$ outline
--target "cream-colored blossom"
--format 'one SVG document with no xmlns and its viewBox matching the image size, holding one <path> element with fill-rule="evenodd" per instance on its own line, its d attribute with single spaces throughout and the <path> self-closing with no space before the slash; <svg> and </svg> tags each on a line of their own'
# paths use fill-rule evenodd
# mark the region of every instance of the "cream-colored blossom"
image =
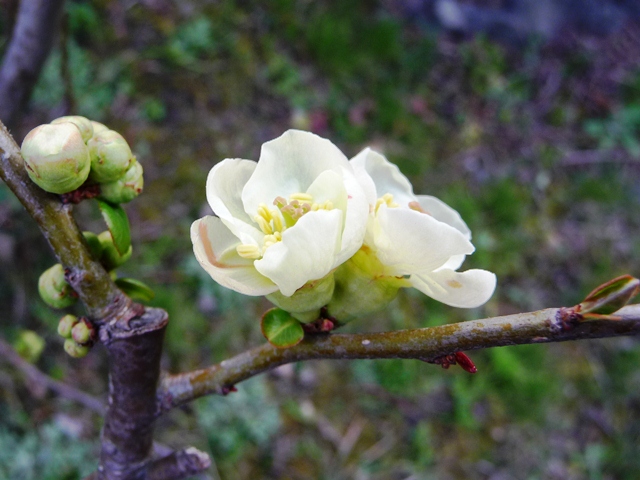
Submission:
<svg viewBox="0 0 640 480">
<path fill-rule="evenodd" d="M 456 211 L 435 197 L 414 194 L 410 183 L 397 167 L 380 154 L 367 148 L 350 161 L 366 193 L 370 206 L 370 213 L 364 245 L 375 256 L 382 266 L 380 277 L 404 278 L 414 287 L 429 296 L 450 306 L 470 308 L 482 305 L 492 296 L 496 285 L 496 276 L 487 270 L 474 269 L 461 272 L 456 271 L 467 256 L 475 251 L 471 241 L 471 232 Z"/>
<path fill-rule="evenodd" d="M 329 141 L 311 133 L 290 129 L 279 137 L 262 145 L 259 161 L 227 159 L 215 165 L 208 175 L 206 187 L 208 201 L 216 216 L 208 216 L 195 221 L 190 229 L 196 257 L 204 269 L 221 285 L 248 295 L 266 295 L 277 292 L 289 297 L 306 284 L 323 278 L 348 259 L 361 247 L 367 224 L 368 203 L 351 165 L 339 149 Z"/>
</svg>

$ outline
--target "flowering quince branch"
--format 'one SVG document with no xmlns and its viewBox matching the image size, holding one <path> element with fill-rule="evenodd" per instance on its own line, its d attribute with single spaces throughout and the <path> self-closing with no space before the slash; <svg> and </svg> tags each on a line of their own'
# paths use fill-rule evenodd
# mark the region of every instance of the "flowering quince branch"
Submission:
<svg viewBox="0 0 640 480">
<path fill-rule="evenodd" d="M 330 359 L 374 359 L 395 358 L 416 359 L 432 363 L 439 358 L 458 352 L 510 345 L 558 342 L 573 340 L 635 335 L 640 334 L 640 303 L 624 307 L 616 313 L 618 320 L 581 321 L 566 329 L 564 318 L 567 309 L 553 308 L 531 312 L 470 321 L 427 328 L 363 334 L 324 334 L 308 336 L 296 346 L 284 349 L 265 344 L 209 367 L 192 372 L 165 376 L 162 380 L 158 392 L 158 411 L 162 412 L 208 394 L 226 394 L 231 386 L 256 375 L 284 364 L 307 360 Z"/>
<path fill-rule="evenodd" d="M 342 335 L 327 332 L 357 317 L 384 308 L 400 288 L 413 287 L 448 305 L 467 308 L 481 305 L 491 297 L 496 283 L 494 274 L 483 270 L 456 271 L 473 249 L 469 230 L 456 211 L 433 197 L 415 196 L 407 179 L 381 155 L 367 149 L 350 161 L 329 141 L 306 132 L 290 131 L 263 146 L 259 162 L 229 158 L 212 168 L 207 181 L 207 197 L 216 215 L 195 221 L 191 230 L 195 255 L 205 270 L 220 284 L 249 295 L 265 295 L 278 307 L 265 317 L 276 321 L 262 327 L 270 342 L 203 370 L 158 378 L 162 344 L 168 317 L 165 311 L 136 304 L 118 288 L 103 265 L 92 255 L 90 237 L 82 236 L 71 214 L 72 204 L 32 183 L 46 180 L 52 192 L 62 193 L 70 188 L 58 170 L 50 168 L 46 179 L 33 169 L 27 176 L 21 152 L 4 126 L 0 122 L 0 175 L 33 217 L 59 259 L 64 278 L 87 309 L 87 320 L 60 323 L 58 332 L 70 329 L 75 342 L 85 343 L 84 333 L 96 331 L 109 356 L 109 399 L 101 441 L 102 446 L 98 471 L 91 478 L 102 480 L 152 480 L 184 478 L 209 468 L 208 456 L 193 448 L 153 455 L 153 421 L 165 411 L 206 394 L 230 394 L 238 382 L 282 364 L 309 359 L 408 358 L 448 366 L 456 363 L 472 373 L 476 366 L 462 351 L 505 345 L 549 342 L 640 334 L 640 305 L 623 306 L 638 293 L 640 281 L 627 275 L 598 287 L 580 305 L 421 329 L 379 333 Z M 128 168 L 123 185 L 131 184 L 116 204 L 139 192 L 141 168 Z M 106 204 L 100 209 L 113 232 L 124 212 Z M 124 253 L 129 242 L 128 229 L 113 241 Z M 64 119 L 56 130 L 79 135 Z M 91 165 L 89 175 L 104 175 Z"/>
</svg>

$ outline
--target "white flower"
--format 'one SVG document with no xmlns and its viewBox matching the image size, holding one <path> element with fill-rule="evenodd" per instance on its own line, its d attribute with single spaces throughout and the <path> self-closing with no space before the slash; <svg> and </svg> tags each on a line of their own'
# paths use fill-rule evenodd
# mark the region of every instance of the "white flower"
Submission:
<svg viewBox="0 0 640 480">
<path fill-rule="evenodd" d="M 469 308 L 481 305 L 491 297 L 496 285 L 496 276 L 491 272 L 476 269 L 457 272 L 465 257 L 474 251 L 470 230 L 457 212 L 443 202 L 432 196 L 414 195 L 410 183 L 397 167 L 380 154 L 367 148 L 350 160 L 370 203 L 370 215 L 364 243 L 375 255 L 384 268 L 383 276 L 407 279 L 411 285 L 427 295 L 450 306 Z"/>
<path fill-rule="evenodd" d="M 361 247 L 366 228 L 369 207 L 366 198 L 349 162 L 342 152 L 329 141 L 307 132 L 289 130 L 278 138 L 263 144 L 259 162 L 239 159 L 226 159 L 213 167 L 207 178 L 207 198 L 216 216 L 208 216 L 193 222 L 191 236 L 196 257 L 204 269 L 221 285 L 248 295 L 267 295 L 279 291 L 285 296 L 291 296 L 308 282 L 323 278 L 339 265 L 347 260 Z"/>
</svg>

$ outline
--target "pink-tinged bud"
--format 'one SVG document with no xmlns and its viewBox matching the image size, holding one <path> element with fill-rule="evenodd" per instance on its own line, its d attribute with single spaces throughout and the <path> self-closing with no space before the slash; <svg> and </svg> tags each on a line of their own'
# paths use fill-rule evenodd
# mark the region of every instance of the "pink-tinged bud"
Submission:
<svg viewBox="0 0 640 480">
<path fill-rule="evenodd" d="M 99 183 L 107 183 L 116 181 L 126 173 L 134 159 L 130 148 L 127 142 L 119 133 L 112 130 L 106 130 L 94 134 L 87 144 L 90 153 L 91 163 L 91 171 L 89 175 L 92 180 Z"/>
<path fill-rule="evenodd" d="M 91 120 L 90 122 L 92 126 L 94 135 L 101 133 L 101 132 L 109 130 L 109 128 L 103 124 L 102 123 Z"/>
<path fill-rule="evenodd" d="M 78 323 L 78 319 L 75 315 L 67 314 L 60 319 L 57 330 L 58 334 L 62 337 L 67 339 L 71 337 L 71 333 L 74 326 Z"/>
<path fill-rule="evenodd" d="M 27 172 L 32 181 L 45 191 L 58 194 L 68 193 L 80 187 L 87 179 L 91 165 L 88 149 L 77 126 L 69 122 L 64 122 L 53 125 L 40 125 L 29 132 L 22 143 L 21 152 L 25 162 Z"/>
<path fill-rule="evenodd" d="M 83 346 L 89 346 L 93 344 L 95 337 L 95 329 L 91 323 L 87 319 L 83 317 L 76 325 L 74 325 L 71 331 L 71 338 L 77 343 Z"/>
<path fill-rule="evenodd" d="M 71 339 L 67 339 L 64 343 L 64 349 L 67 354 L 74 358 L 81 358 L 87 355 L 90 349 L 91 348 L 87 346 L 83 346 L 77 343 Z"/>
<path fill-rule="evenodd" d="M 142 192 L 144 183 L 143 178 L 143 169 L 139 162 L 134 157 L 134 160 L 124 176 L 113 182 L 101 184 L 101 193 L 100 197 L 112 203 L 117 204 L 129 202 L 138 196 Z"/>
<path fill-rule="evenodd" d="M 57 264 L 42 273 L 39 279 L 38 288 L 41 297 L 50 307 L 61 309 L 73 305 L 77 300 L 77 295 L 65 279 L 64 270 L 61 264 Z"/>
<path fill-rule="evenodd" d="M 80 116 L 64 116 L 56 119 L 50 122 L 52 125 L 69 122 L 75 125 L 79 130 L 85 143 L 94 135 L 94 131 L 93 126 L 91 121 L 84 117 Z"/>
</svg>

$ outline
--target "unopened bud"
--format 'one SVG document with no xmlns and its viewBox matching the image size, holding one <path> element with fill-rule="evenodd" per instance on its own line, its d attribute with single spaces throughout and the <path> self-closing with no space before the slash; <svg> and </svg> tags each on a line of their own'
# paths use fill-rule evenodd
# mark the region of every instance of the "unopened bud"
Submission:
<svg viewBox="0 0 640 480">
<path fill-rule="evenodd" d="M 31 363 L 35 363 L 38 359 L 43 351 L 45 346 L 45 341 L 36 332 L 29 330 L 23 330 L 13 344 L 16 351 L 21 357 Z"/>
<path fill-rule="evenodd" d="M 102 245 L 103 250 L 100 261 L 107 271 L 110 271 L 118 267 L 127 261 L 131 257 L 132 251 L 132 247 L 130 246 L 127 252 L 123 255 L 118 252 L 113 242 L 113 239 L 110 232 L 107 230 L 98 235 L 98 237 Z"/>
<path fill-rule="evenodd" d="M 87 145 L 89 148 L 91 160 L 91 167 L 90 178 L 99 183 L 106 183 L 115 181 L 125 175 L 133 160 L 133 155 L 129 146 L 125 139 L 118 133 L 112 130 L 106 130 L 96 134 L 88 141 Z"/>
<path fill-rule="evenodd" d="M 50 307 L 61 309 L 74 304 L 77 300 L 77 295 L 65 279 L 64 270 L 61 264 L 57 264 L 42 273 L 39 279 L 38 288 L 41 297 Z"/>
<path fill-rule="evenodd" d="M 64 122 L 53 125 L 40 125 L 29 132 L 22 143 L 21 152 L 25 162 L 27 172 L 32 181 L 45 191 L 58 194 L 68 193 L 76 189 L 86 181 L 91 165 L 88 149 L 77 126 L 69 122 Z"/>
<path fill-rule="evenodd" d="M 74 124 L 79 130 L 85 143 L 93 136 L 94 132 L 93 126 L 91 121 L 84 117 L 80 116 L 64 116 L 56 119 L 50 122 L 52 125 L 68 122 Z"/>
<path fill-rule="evenodd" d="M 69 314 L 62 317 L 59 322 L 58 326 L 57 331 L 60 336 L 64 338 L 71 338 L 71 333 L 73 328 L 78 322 L 78 318 L 74 315 Z"/>
<path fill-rule="evenodd" d="M 83 317 L 77 324 L 73 326 L 71 333 L 72 339 L 77 343 L 84 346 L 89 346 L 93 344 L 95 337 L 95 329 L 91 323 L 87 319 Z"/>
<path fill-rule="evenodd" d="M 72 357 L 77 358 L 81 358 L 87 355 L 91 347 L 80 345 L 71 339 L 67 339 L 64 343 L 64 349 L 66 353 Z"/>
<path fill-rule="evenodd" d="M 123 177 L 113 182 L 101 184 L 101 198 L 116 204 L 129 202 L 138 196 L 142 192 L 143 186 L 143 169 L 139 162 L 135 159 Z"/>
<path fill-rule="evenodd" d="M 106 131 L 110 129 L 105 125 L 99 122 L 98 122 L 91 120 L 90 122 L 93 128 L 93 135 L 96 135 L 104 131 Z"/>
</svg>

